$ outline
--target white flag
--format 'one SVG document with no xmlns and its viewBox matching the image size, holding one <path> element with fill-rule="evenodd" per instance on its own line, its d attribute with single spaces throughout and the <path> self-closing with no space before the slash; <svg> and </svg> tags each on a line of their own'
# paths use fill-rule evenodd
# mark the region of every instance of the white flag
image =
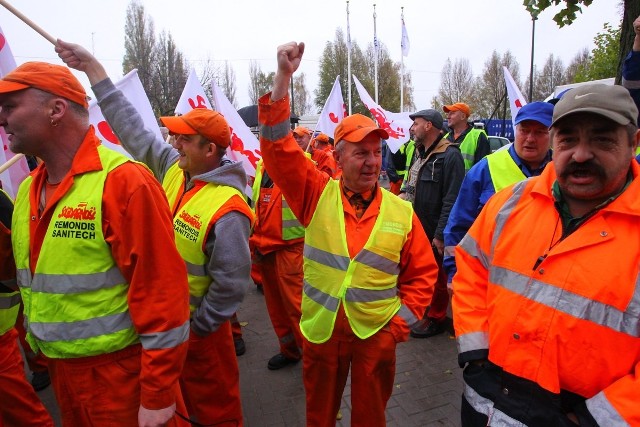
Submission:
<svg viewBox="0 0 640 427">
<path fill-rule="evenodd" d="M 409 112 L 398 113 L 388 112 L 381 107 L 373 100 L 359 81 L 354 74 L 354 82 L 360 98 L 377 122 L 379 127 L 387 131 L 389 135 L 389 139 L 387 140 L 387 144 L 391 152 L 395 153 L 401 145 L 409 139 L 409 129 L 413 122 L 409 117 Z"/>
<path fill-rule="evenodd" d="M 245 170 L 249 178 L 249 182 L 244 192 L 248 197 L 252 197 L 252 186 L 256 170 L 256 165 L 261 156 L 259 142 L 258 138 L 252 133 L 223 92 L 212 80 L 211 85 L 214 97 L 214 102 L 217 111 L 223 115 L 229 125 L 231 134 L 231 144 L 227 150 L 227 155 L 233 160 L 242 162 Z"/>
<path fill-rule="evenodd" d="M 175 109 L 175 113 L 180 115 L 185 114 L 195 108 L 205 108 L 213 111 L 213 109 L 208 99 L 202 86 L 197 77 L 195 70 L 192 68 L 181 96 Z"/>
<path fill-rule="evenodd" d="M 155 116 L 148 98 L 137 73 L 137 69 L 133 69 L 114 85 L 120 89 L 129 101 L 136 109 L 141 116 L 147 129 L 151 130 L 156 134 L 158 138 L 162 139 L 162 135 Z M 90 122 L 96 130 L 96 134 L 101 140 L 102 144 L 106 147 L 123 154 L 130 158 L 132 157 L 121 145 L 111 128 L 106 121 L 96 101 L 92 100 L 89 104 L 89 116 Z"/>
<path fill-rule="evenodd" d="M 13 198 L 15 198 L 19 185 L 29 173 L 29 166 L 24 158 L 18 161 L 0 175 L 0 181 L 4 190 Z M 0 77 L 3 77 L 16 68 L 16 62 L 8 43 L 1 28 L 0 29 Z M 0 128 L 0 140 L 2 143 L 2 150 L 0 150 L 0 166 L 13 158 L 15 154 L 9 148 L 9 142 L 6 134 L 4 128 Z"/>
<path fill-rule="evenodd" d="M 326 101 L 319 118 L 315 129 L 332 137 L 338 124 L 343 118 L 347 116 L 346 106 L 343 100 L 339 78 L 341 76 L 337 76 L 330 94 Z"/>
<path fill-rule="evenodd" d="M 510 109 L 512 117 L 512 123 L 514 122 L 517 114 L 521 107 L 527 104 L 526 100 L 517 86 L 507 67 L 503 66 L 504 77 L 507 89 L 508 96 L 510 105 Z"/>
<path fill-rule="evenodd" d="M 406 57 L 409 53 L 410 46 L 410 42 L 406 28 L 404 20 L 404 17 L 401 18 L 402 24 L 402 29 L 401 44 L 402 56 Z"/>
</svg>

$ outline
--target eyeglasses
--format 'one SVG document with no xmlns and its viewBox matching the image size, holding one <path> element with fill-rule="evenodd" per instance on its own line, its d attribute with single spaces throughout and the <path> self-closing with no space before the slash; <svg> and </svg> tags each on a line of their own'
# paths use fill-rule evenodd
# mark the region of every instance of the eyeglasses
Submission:
<svg viewBox="0 0 640 427">
<path fill-rule="evenodd" d="M 527 137 L 531 136 L 535 138 L 544 138 L 549 136 L 549 131 L 546 129 L 532 129 L 523 127 L 519 127 L 517 130 L 520 135 Z"/>
</svg>

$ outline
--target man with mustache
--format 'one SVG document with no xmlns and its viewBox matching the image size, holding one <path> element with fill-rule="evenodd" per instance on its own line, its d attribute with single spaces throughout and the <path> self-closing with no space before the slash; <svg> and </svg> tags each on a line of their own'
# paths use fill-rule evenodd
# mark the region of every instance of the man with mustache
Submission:
<svg viewBox="0 0 640 427">
<path fill-rule="evenodd" d="M 640 167 L 634 159 L 634 153 L 640 139 L 637 124 L 638 111 L 627 90 L 620 86 L 588 85 L 570 90 L 555 106 L 550 130 L 554 161 L 540 175 L 518 183 L 495 194 L 488 202 L 456 250 L 457 273 L 453 280 L 453 307 L 460 366 L 465 366 L 462 406 L 462 425 L 598 426 L 640 425 L 640 336 L 640 287 L 638 283 L 640 259 Z"/>
</svg>

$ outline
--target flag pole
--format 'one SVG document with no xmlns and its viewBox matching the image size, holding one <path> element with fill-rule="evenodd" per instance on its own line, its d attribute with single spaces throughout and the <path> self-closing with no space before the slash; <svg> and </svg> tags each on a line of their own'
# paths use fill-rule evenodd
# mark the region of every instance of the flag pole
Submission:
<svg viewBox="0 0 640 427">
<path fill-rule="evenodd" d="M 4 172 L 21 159 L 25 157 L 23 153 L 19 153 L 17 154 L 16 154 L 10 159 L 0 166 L 0 174 Z"/>
<path fill-rule="evenodd" d="M 348 70 L 347 72 L 348 76 L 348 84 L 347 88 L 348 100 L 348 107 L 349 115 L 353 114 L 352 113 L 352 100 L 351 85 L 352 87 L 351 81 L 352 77 L 351 68 L 351 39 L 350 35 L 349 14 L 349 0 L 346 1 L 347 21 L 347 46 L 348 56 L 347 60 Z"/>
<path fill-rule="evenodd" d="M 402 51 L 402 36 L 401 39 L 401 64 L 400 95 L 400 110 L 401 114 L 404 110 L 403 109 L 404 104 L 403 100 L 404 84 L 404 64 L 403 57 L 404 59 L 404 54 Z M 404 24 L 404 18 L 403 11 L 404 7 L 401 7 L 401 20 L 403 26 Z"/>
<path fill-rule="evenodd" d="M 374 94 L 376 104 L 378 104 L 378 48 L 378 44 L 376 25 L 376 5 L 374 2 L 373 6 L 374 10 L 373 14 L 374 32 Z"/>
<path fill-rule="evenodd" d="M 15 8 L 5 0 L 0 0 L 0 4 L 33 29 L 54 45 L 57 43 L 56 39 L 49 34 L 27 17 Z"/>
</svg>

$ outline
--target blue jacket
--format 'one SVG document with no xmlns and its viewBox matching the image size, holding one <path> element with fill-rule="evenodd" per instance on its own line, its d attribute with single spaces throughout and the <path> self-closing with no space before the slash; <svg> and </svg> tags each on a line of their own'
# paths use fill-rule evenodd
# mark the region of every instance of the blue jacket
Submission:
<svg viewBox="0 0 640 427">
<path fill-rule="evenodd" d="M 444 238 L 445 250 L 443 264 L 448 276 L 449 284 L 452 280 L 453 276 L 457 270 L 454 255 L 454 248 L 460 242 L 471 226 L 487 201 L 495 192 L 494 185 L 489 170 L 487 157 L 483 158 L 468 171 L 463 181 L 456 201 L 450 213 L 444 232 Z M 508 150 L 513 160 L 520 168 L 526 177 L 538 176 L 551 159 L 551 149 L 540 167 L 532 172 L 516 154 L 515 148 L 512 144 Z"/>
<path fill-rule="evenodd" d="M 629 92 L 639 110 L 640 110 L 640 51 L 630 51 L 623 63 L 622 72 L 622 85 L 629 90 Z"/>
</svg>

